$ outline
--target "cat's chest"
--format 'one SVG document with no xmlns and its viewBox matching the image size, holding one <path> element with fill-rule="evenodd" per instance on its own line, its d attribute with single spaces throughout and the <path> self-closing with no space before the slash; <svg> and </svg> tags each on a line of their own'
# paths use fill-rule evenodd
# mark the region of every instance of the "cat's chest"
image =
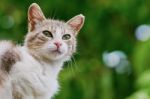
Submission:
<svg viewBox="0 0 150 99">
<path fill-rule="evenodd" d="M 38 94 L 42 94 L 45 93 L 43 94 L 48 93 L 55 93 L 57 91 L 58 87 L 58 83 L 56 78 L 51 75 L 43 73 L 44 72 L 39 73 L 35 72 L 32 72 L 27 75 L 29 77 L 27 78 L 23 78 L 23 80 L 28 82 L 31 84 L 28 86 L 28 85 L 26 82 L 25 85 L 27 85 L 27 87 L 30 87 L 31 87 L 35 94 L 40 95 Z"/>
<path fill-rule="evenodd" d="M 29 62 L 23 61 L 16 63 L 14 66 L 11 76 L 13 88 L 16 91 L 20 93 L 20 92 L 24 94 L 29 95 L 32 93 L 33 93 L 38 96 L 45 94 L 49 94 L 47 95 L 50 96 L 54 95 L 57 91 L 59 86 L 57 80 L 57 76 L 59 72 L 59 69 L 55 66 L 57 68 L 53 68 L 54 66 L 49 65 L 45 64 L 42 64 L 42 65 L 33 61 L 27 61 Z"/>
<path fill-rule="evenodd" d="M 21 90 L 24 95 L 24 93 L 27 94 L 34 93 L 36 95 L 50 94 L 49 96 L 50 96 L 55 93 L 58 89 L 58 85 L 57 78 L 58 77 L 54 76 L 55 74 L 51 68 L 40 68 L 38 63 L 35 67 L 33 66 L 28 65 L 22 62 L 23 63 L 17 64 L 16 64 L 16 68 L 15 70 L 11 77 L 12 78 L 12 82 L 13 86 L 16 91 L 20 91 Z M 22 67 L 27 66 L 25 67 L 29 67 L 24 69 L 17 68 L 19 66 L 21 66 L 22 64 Z M 29 92 L 24 92 L 27 90 Z"/>
</svg>

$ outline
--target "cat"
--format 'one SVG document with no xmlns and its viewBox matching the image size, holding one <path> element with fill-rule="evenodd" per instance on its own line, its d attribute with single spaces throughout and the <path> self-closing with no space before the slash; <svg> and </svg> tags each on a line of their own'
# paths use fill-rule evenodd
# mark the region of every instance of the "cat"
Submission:
<svg viewBox="0 0 150 99">
<path fill-rule="evenodd" d="M 57 93 L 59 89 L 59 85 L 57 80 L 59 72 L 61 71 L 64 62 L 69 61 L 71 57 L 76 51 L 76 37 L 78 33 L 82 27 L 84 23 L 85 17 L 81 14 L 77 15 L 66 22 L 61 21 L 52 19 L 46 19 L 41 9 L 38 4 L 34 3 L 32 3 L 29 8 L 28 11 L 28 32 L 25 38 L 23 46 L 19 45 L 16 45 L 10 41 L 0 41 L 0 99 L 50 99 Z"/>
</svg>

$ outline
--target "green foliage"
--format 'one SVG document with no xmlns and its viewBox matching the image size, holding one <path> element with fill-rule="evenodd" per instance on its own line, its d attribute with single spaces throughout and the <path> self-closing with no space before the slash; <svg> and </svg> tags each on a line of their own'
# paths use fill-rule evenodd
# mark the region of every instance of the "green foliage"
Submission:
<svg viewBox="0 0 150 99">
<path fill-rule="evenodd" d="M 150 61 L 149 62 L 150 57 L 149 52 L 150 48 L 149 41 L 143 42 L 138 42 L 135 38 L 135 30 L 138 25 L 145 24 L 150 24 L 149 2 L 150 4 L 150 0 L 87 0 L 26 0 L 1 0 L 0 7 L 0 39 L 9 39 L 21 43 L 23 42 L 24 36 L 27 32 L 27 12 L 29 5 L 33 2 L 38 3 L 47 17 L 64 20 L 66 21 L 72 17 L 76 15 L 81 13 L 86 16 L 85 24 L 78 36 L 78 51 L 75 57 L 76 61 L 69 62 L 65 65 L 64 69 L 60 75 L 60 80 L 61 88 L 60 92 L 56 95 L 55 99 L 150 99 L 150 73 L 149 69 Z M 102 59 L 102 55 L 104 51 L 113 51 L 116 50 L 120 50 L 126 53 L 129 60 L 131 64 L 131 74 L 118 74 L 114 69 L 106 67 L 103 63 Z"/>
</svg>

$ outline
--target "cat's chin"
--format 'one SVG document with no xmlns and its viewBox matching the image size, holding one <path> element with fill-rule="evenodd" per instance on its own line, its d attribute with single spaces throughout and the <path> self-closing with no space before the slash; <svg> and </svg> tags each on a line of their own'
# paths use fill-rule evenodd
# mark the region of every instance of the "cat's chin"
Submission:
<svg viewBox="0 0 150 99">
<path fill-rule="evenodd" d="M 58 60 L 62 61 L 66 61 L 70 60 L 70 56 L 68 56 L 64 53 L 58 52 L 54 52 L 49 55 L 49 59 L 52 61 L 60 61 Z"/>
<path fill-rule="evenodd" d="M 62 60 L 65 56 L 65 54 L 61 52 L 57 51 L 54 51 L 44 56 L 47 57 L 49 60 L 53 61 Z"/>
<path fill-rule="evenodd" d="M 66 57 L 69 57 L 65 54 L 67 54 L 67 50 L 61 50 L 63 49 L 59 50 L 52 50 L 48 52 L 47 52 L 46 56 L 49 57 L 50 60 L 66 60 Z"/>
</svg>

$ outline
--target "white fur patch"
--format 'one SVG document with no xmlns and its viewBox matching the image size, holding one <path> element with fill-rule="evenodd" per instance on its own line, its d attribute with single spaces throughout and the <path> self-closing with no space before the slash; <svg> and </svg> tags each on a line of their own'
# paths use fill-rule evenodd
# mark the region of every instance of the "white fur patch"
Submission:
<svg viewBox="0 0 150 99">
<path fill-rule="evenodd" d="M 49 99 L 57 92 L 59 87 L 58 85 L 57 78 L 58 74 L 61 69 L 62 65 L 63 65 L 62 62 L 52 63 L 54 64 L 41 63 L 35 60 L 28 52 L 26 48 L 18 48 L 18 49 L 21 53 L 20 52 L 21 59 L 22 60 L 18 62 L 14 65 L 10 76 L 12 84 L 13 91 L 22 95 L 23 97 L 33 97 L 33 99 Z M 27 98 L 29 99 L 31 98 Z"/>
</svg>

